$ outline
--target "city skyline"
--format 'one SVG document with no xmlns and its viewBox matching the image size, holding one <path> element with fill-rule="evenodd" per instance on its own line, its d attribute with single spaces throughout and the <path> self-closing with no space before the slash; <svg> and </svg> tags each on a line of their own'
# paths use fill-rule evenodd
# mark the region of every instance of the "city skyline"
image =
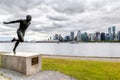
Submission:
<svg viewBox="0 0 120 80">
<path fill-rule="evenodd" d="M 109 31 L 106 29 L 111 26 L 116 26 L 117 30 L 120 30 L 120 1 L 118 0 L 112 1 L 114 0 L 74 0 L 59 0 L 61 1 L 55 0 L 23 0 L 18 3 L 18 0 L 12 0 L 14 1 L 6 0 L 1 0 L 0 7 L 1 7 L 0 12 L 0 19 L 1 17 L 0 24 L 0 37 L 3 37 L 11 39 L 11 37 L 16 37 L 16 32 L 18 24 L 12 25 L 3 25 L 2 22 L 5 21 L 10 21 L 16 19 L 22 18 L 24 19 L 27 14 L 33 15 L 32 16 L 33 18 L 31 26 L 27 30 L 25 39 L 31 40 L 35 39 L 37 40 L 46 39 L 50 36 L 52 36 L 56 33 L 63 35 L 67 34 L 72 31 L 74 32 L 78 30 L 80 30 L 84 32 L 90 32 L 88 33 L 97 32 L 105 32 Z"/>
<path fill-rule="evenodd" d="M 56 34 L 52 37 L 48 38 L 48 40 L 57 40 L 61 42 L 78 41 L 76 42 L 86 41 L 84 42 L 96 41 L 94 42 L 98 41 L 96 42 L 100 41 L 104 41 L 102 42 L 106 41 L 109 42 L 110 41 L 114 41 L 112 42 L 116 41 L 120 41 L 120 31 L 117 31 L 116 27 L 114 26 L 110 27 L 108 27 L 108 32 L 97 32 L 91 33 L 83 32 L 82 34 L 81 30 L 78 30 L 77 33 L 72 31 L 73 32 L 68 32 L 70 33 L 65 35 L 57 34 Z"/>
</svg>

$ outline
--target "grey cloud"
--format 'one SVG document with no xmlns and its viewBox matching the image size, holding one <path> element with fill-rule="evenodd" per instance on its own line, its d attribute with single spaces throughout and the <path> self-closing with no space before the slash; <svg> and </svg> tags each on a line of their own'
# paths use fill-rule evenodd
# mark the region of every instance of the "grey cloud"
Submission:
<svg viewBox="0 0 120 80">
<path fill-rule="evenodd" d="M 15 0 L 10 1 L 12 0 L 1 0 L 1 3 L 6 5 L 7 6 L 12 9 L 14 7 L 18 7 L 24 10 L 26 10 L 33 7 L 37 5 L 39 5 L 43 2 L 45 1 L 43 0 L 33 0 L 35 1 L 31 0 L 19 0 L 21 1 Z"/>
<path fill-rule="evenodd" d="M 56 21 L 68 21 L 69 19 L 65 17 L 61 16 L 48 16 L 49 19 Z"/>
<path fill-rule="evenodd" d="M 43 26 L 32 28 L 30 29 L 33 31 L 42 32 L 46 32 L 46 33 L 55 31 L 59 31 L 59 29 L 67 27 L 65 25 L 61 24 L 60 24 L 53 22 L 53 24 L 49 26 Z"/>
<path fill-rule="evenodd" d="M 110 24 L 120 23 L 118 22 L 120 22 L 120 18 L 108 17 L 103 17 L 101 20 L 104 22 L 106 22 Z"/>
<path fill-rule="evenodd" d="M 58 0 L 60 1 L 56 0 L 51 1 L 53 0 L 50 1 L 52 2 L 48 3 L 50 5 L 58 12 L 70 14 L 83 13 L 85 11 L 86 7 L 86 6 L 85 3 L 86 5 L 86 0 L 75 0 L 77 1 L 71 0 Z"/>
<path fill-rule="evenodd" d="M 44 0 L 33 0 L 35 1 L 31 0 L 19 0 L 21 1 L 15 0 L 10 1 L 12 0 L 1 0 L 0 6 L 2 11 L 3 10 L 7 12 L 7 14 L 12 14 L 14 19 L 15 18 L 17 17 L 15 16 L 20 17 L 24 15 L 29 14 L 28 11 L 29 10 L 39 5 L 41 5 L 42 2 L 43 4 Z"/>
<path fill-rule="evenodd" d="M 88 11 L 96 11 L 101 9 L 105 7 L 106 7 L 107 3 L 108 5 L 108 0 L 96 0 L 92 1 L 90 0 L 90 3 L 89 0 L 87 1 L 89 2 L 85 4 L 87 4 L 87 7 L 86 7 Z"/>
<path fill-rule="evenodd" d="M 61 27 L 55 26 L 43 26 L 40 28 L 34 28 L 30 30 L 42 32 L 44 31 L 47 32 L 51 32 Z"/>
<path fill-rule="evenodd" d="M 4 20 L 8 21 L 15 20 L 21 18 L 25 18 L 26 14 L 30 14 L 33 16 L 33 20 L 32 23 L 29 28 L 28 31 L 30 31 L 34 34 L 33 35 L 44 33 L 53 33 L 51 34 L 58 33 L 63 33 L 65 34 L 71 31 L 75 31 L 79 30 L 84 31 L 102 31 L 106 29 L 107 29 L 107 27 L 114 25 L 119 27 L 120 25 L 120 4 L 120 0 L 80 0 L 19 0 L 21 1 L 15 0 L 1 0 L 0 3 L 0 8 L 1 6 L 0 12 L 0 18 L 2 18 L 1 16 L 6 16 Z M 9 30 L 11 31 L 10 35 L 17 30 L 19 24 L 5 25 L 1 24 L 2 25 L 6 27 L 7 28 L 4 28 L 0 26 L 0 35 L 8 34 L 3 32 L 2 31 L 2 30 L 7 32 L 7 30 Z M 2 20 L 0 20 L 0 22 L 2 22 Z"/>
</svg>

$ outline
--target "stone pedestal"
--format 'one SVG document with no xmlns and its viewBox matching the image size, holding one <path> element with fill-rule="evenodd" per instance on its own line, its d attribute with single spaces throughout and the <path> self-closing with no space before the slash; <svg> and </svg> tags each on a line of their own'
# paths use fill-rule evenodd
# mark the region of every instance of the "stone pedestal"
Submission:
<svg viewBox="0 0 120 80">
<path fill-rule="evenodd" d="M 40 54 L 28 53 L 29 52 L 25 53 L 22 53 L 24 52 L 20 53 L 20 52 L 15 55 L 12 53 L 8 53 L 2 54 L 1 59 L 2 57 L 1 61 L 2 59 L 1 63 L 2 61 L 2 67 L 5 68 L 9 69 L 14 70 L 21 73 L 25 75 L 30 75 L 40 71 L 41 70 L 42 62 L 42 58 Z"/>
</svg>

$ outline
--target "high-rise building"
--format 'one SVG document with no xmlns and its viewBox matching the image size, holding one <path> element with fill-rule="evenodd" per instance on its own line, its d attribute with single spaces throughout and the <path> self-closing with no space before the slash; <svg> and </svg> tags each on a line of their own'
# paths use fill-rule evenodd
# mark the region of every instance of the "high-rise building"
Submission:
<svg viewBox="0 0 120 80">
<path fill-rule="evenodd" d="M 95 33 L 91 33 L 91 41 L 95 41 L 95 36 L 97 35 Z"/>
<path fill-rule="evenodd" d="M 118 30 L 117 37 L 120 42 L 120 31 L 119 32 Z"/>
<path fill-rule="evenodd" d="M 101 41 L 101 34 L 98 35 L 98 40 Z"/>
<path fill-rule="evenodd" d="M 108 32 L 110 35 L 111 31 L 111 27 L 108 28 Z"/>
<path fill-rule="evenodd" d="M 81 32 L 82 31 L 78 30 L 77 35 L 77 41 L 81 41 Z"/>
<path fill-rule="evenodd" d="M 101 33 L 101 41 L 105 41 L 105 33 Z"/>
<path fill-rule="evenodd" d="M 112 31 L 110 26 L 108 29 L 108 33 L 107 36 L 109 36 L 109 40 L 112 41 L 110 40 L 114 40 L 113 37 Z"/>
<path fill-rule="evenodd" d="M 74 38 L 74 32 L 70 32 L 70 38 L 73 42 Z"/>
<path fill-rule="evenodd" d="M 100 32 L 96 32 L 95 39 L 96 41 L 100 41 L 101 37 L 100 39 Z"/>
<path fill-rule="evenodd" d="M 115 39 L 115 33 L 116 29 L 115 31 L 115 26 L 112 27 L 113 35 L 113 39 Z"/>
</svg>

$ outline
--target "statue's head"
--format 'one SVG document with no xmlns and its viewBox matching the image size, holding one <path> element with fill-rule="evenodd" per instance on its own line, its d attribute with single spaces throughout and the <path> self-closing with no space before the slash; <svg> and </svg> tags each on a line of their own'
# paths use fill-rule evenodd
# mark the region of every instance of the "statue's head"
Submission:
<svg viewBox="0 0 120 80">
<path fill-rule="evenodd" d="M 31 15 L 27 15 L 26 18 L 27 21 L 31 21 L 32 19 Z"/>
</svg>

